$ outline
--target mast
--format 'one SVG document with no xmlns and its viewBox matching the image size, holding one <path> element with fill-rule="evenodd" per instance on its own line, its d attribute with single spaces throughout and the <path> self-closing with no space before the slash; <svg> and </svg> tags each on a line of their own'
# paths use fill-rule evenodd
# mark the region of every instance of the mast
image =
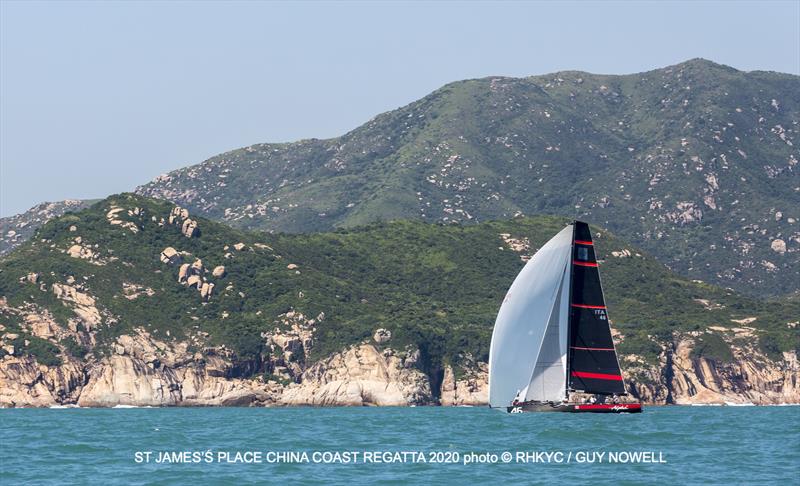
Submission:
<svg viewBox="0 0 800 486">
<path fill-rule="evenodd" d="M 571 390 L 572 392 L 570 381 L 571 357 L 572 353 L 571 342 L 572 314 L 571 310 L 573 301 L 572 290 L 571 287 L 568 293 L 568 313 L 567 334 L 566 339 L 567 345 L 565 378 L 566 382 L 565 387 L 565 397 L 568 402 Z M 575 229 L 577 220 L 575 220 L 571 223 L 572 229 L 572 235 L 570 249 L 570 256 L 574 255 L 575 239 Z M 568 263 L 570 266 L 570 287 L 574 286 L 574 266 L 571 261 Z"/>
</svg>

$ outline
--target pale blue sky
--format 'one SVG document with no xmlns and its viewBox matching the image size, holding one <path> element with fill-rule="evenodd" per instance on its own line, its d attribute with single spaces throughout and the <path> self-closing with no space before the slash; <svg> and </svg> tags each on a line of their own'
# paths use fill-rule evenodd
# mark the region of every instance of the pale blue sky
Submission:
<svg viewBox="0 0 800 486">
<path fill-rule="evenodd" d="M 199 162 L 218 153 L 253 143 L 339 136 L 376 115 L 418 99 L 449 81 L 493 75 L 523 76 L 569 69 L 606 73 L 642 72 L 699 56 L 745 70 L 772 70 L 800 74 L 800 2 L 640 2 L 421 3 L 127 2 L 24 2 L 0 1 L 0 215 L 14 214 L 44 200 L 100 197 L 134 188 L 163 172 Z"/>
</svg>

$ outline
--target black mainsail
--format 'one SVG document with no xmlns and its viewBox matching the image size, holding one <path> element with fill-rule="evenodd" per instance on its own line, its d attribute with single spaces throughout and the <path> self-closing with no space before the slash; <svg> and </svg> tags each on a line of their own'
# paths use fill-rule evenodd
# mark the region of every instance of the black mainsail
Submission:
<svg viewBox="0 0 800 486">
<path fill-rule="evenodd" d="M 567 390 L 598 394 L 625 394 L 624 383 L 611 333 L 592 237 L 587 223 L 574 221 L 571 270 L 570 312 L 568 330 L 568 367 Z"/>
</svg>

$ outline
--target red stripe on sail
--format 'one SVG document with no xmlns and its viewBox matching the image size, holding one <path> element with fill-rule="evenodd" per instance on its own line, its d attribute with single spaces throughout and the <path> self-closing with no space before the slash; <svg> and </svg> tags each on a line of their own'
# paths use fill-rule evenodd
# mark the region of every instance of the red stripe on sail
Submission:
<svg viewBox="0 0 800 486">
<path fill-rule="evenodd" d="M 573 264 L 582 266 L 593 267 L 598 267 L 598 264 L 596 263 L 588 262 L 584 262 L 576 260 L 573 260 Z"/>
<path fill-rule="evenodd" d="M 574 307 L 590 309 L 606 309 L 606 306 L 600 305 L 596 305 L 576 304 L 574 303 L 570 306 Z"/>
<path fill-rule="evenodd" d="M 571 375 L 575 377 L 581 378 L 585 378 L 606 380 L 610 380 L 621 381 L 622 379 L 621 375 L 608 374 L 602 373 L 594 373 L 588 372 L 572 371 Z"/>
<path fill-rule="evenodd" d="M 595 351 L 615 351 L 615 349 L 613 348 L 603 348 L 583 347 L 571 346 L 572 349 L 582 350 Z"/>
<path fill-rule="evenodd" d="M 575 240 L 575 243 L 577 244 L 588 245 L 592 245 L 593 247 L 593 242 L 591 241 L 579 240 Z"/>
</svg>

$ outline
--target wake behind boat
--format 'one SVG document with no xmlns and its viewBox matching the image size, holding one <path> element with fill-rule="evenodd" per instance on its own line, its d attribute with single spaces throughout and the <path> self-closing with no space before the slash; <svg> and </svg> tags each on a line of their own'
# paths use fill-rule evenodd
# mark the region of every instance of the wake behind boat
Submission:
<svg viewBox="0 0 800 486">
<path fill-rule="evenodd" d="M 576 221 L 566 227 L 544 245 L 525 266 L 513 282 L 500 308 L 494 328 L 490 350 L 489 395 L 490 406 L 513 413 L 533 411 L 612 413 L 636 413 L 642 410 L 640 403 L 622 403 L 619 398 L 626 395 L 618 358 L 611 335 L 593 242 L 588 224 Z M 578 397 L 586 397 L 581 404 Z M 604 403 L 609 396 L 612 403 Z"/>
</svg>

